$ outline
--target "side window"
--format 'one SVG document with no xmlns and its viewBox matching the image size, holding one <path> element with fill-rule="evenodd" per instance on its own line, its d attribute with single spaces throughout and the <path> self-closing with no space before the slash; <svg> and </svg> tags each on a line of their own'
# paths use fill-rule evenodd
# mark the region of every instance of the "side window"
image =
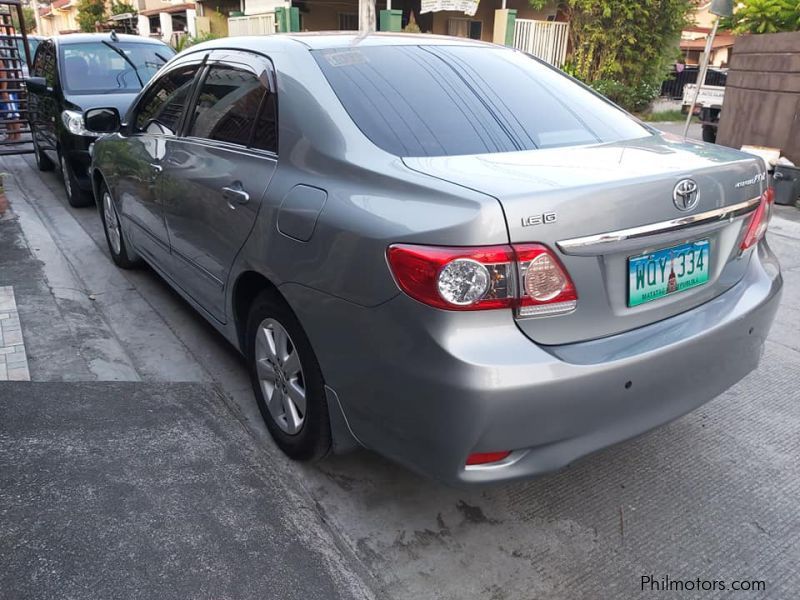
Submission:
<svg viewBox="0 0 800 600">
<path fill-rule="evenodd" d="M 198 65 L 189 65 L 174 69 L 160 78 L 148 91 L 137 107 L 134 119 L 134 127 L 136 132 L 154 132 L 169 135 L 175 135 L 183 112 L 190 98 L 193 81 L 199 67 Z"/>
<path fill-rule="evenodd" d="M 33 76 L 44 77 L 48 86 L 53 87 L 56 82 L 56 67 L 55 50 L 54 45 L 50 42 L 43 42 L 38 48 L 34 59 L 33 70 Z"/>
<path fill-rule="evenodd" d="M 44 50 L 45 51 L 46 44 L 40 44 L 40 45 L 33 59 L 33 63 L 31 73 L 32 76 L 40 77 L 43 76 Z"/>
<path fill-rule="evenodd" d="M 194 109 L 193 120 L 188 135 L 246 146 L 250 145 L 251 137 L 256 120 L 261 122 L 263 113 L 260 112 L 267 90 L 266 71 L 263 83 L 251 70 L 227 65 L 217 65 L 210 68 L 198 95 L 198 102 Z"/>
<path fill-rule="evenodd" d="M 252 147 L 277 153 L 278 149 L 277 130 L 278 132 L 277 117 L 276 94 L 272 89 L 268 89 L 261 105 L 255 127 L 254 135 L 252 141 Z"/>
</svg>

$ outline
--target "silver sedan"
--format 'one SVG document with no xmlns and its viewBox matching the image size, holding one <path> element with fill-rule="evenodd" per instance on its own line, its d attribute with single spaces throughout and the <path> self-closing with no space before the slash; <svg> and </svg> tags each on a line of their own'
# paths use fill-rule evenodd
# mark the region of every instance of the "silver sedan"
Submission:
<svg viewBox="0 0 800 600">
<path fill-rule="evenodd" d="M 407 35 L 294 34 L 219 40 L 196 46 L 172 59 L 146 87 L 123 119 L 113 108 L 89 110 L 83 115 L 88 129 L 109 134 L 96 142 L 91 174 L 113 261 L 125 269 L 146 261 L 238 349 L 250 365 L 256 399 L 275 442 L 293 459 L 309 460 L 363 446 L 445 482 L 490 482 L 537 475 L 670 421 L 714 398 L 756 367 L 778 304 L 782 282 L 778 265 L 765 240 L 772 198 L 762 160 L 738 151 L 660 134 L 562 73 L 522 53 L 502 47 L 454 38 Z"/>
</svg>

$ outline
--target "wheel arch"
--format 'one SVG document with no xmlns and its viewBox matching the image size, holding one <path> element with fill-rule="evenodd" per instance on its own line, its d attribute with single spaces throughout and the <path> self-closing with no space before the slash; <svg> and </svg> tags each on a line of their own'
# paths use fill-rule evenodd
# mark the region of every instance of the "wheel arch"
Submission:
<svg viewBox="0 0 800 600">
<path fill-rule="evenodd" d="M 108 187 L 108 181 L 98 168 L 92 168 L 91 175 L 92 192 L 96 208 L 100 211 L 102 211 L 102 203 L 99 198 L 100 196 L 100 187 L 103 183 Z"/>
<path fill-rule="evenodd" d="M 231 300 L 232 315 L 238 344 L 242 353 L 246 354 L 245 341 L 247 320 L 249 312 L 253 302 L 260 293 L 267 291 L 273 294 L 289 306 L 288 302 L 271 280 L 260 272 L 253 270 L 245 270 L 238 275 L 232 287 Z"/>
<path fill-rule="evenodd" d="M 246 327 L 249 312 L 253 302 L 262 292 L 267 291 L 282 302 L 294 314 L 307 336 L 307 332 L 304 325 L 284 294 L 280 291 L 278 287 L 270 278 L 255 270 L 244 270 L 237 277 L 232 287 L 231 299 L 233 323 L 239 348 L 242 354 L 247 354 L 246 341 Z M 332 438 L 332 451 L 336 454 L 343 454 L 363 446 L 351 429 L 340 400 L 335 391 L 325 383 L 325 390 L 329 421 Z"/>
</svg>

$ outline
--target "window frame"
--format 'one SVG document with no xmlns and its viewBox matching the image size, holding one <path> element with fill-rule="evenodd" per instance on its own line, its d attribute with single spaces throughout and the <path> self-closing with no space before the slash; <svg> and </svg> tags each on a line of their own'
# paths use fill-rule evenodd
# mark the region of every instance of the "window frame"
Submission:
<svg viewBox="0 0 800 600">
<path fill-rule="evenodd" d="M 188 106 L 190 110 L 185 111 L 180 137 L 185 140 L 243 152 L 252 152 L 272 158 L 277 158 L 279 151 L 279 115 L 276 73 L 273 63 L 267 56 L 244 50 L 236 50 L 234 56 L 229 50 L 214 50 L 207 55 L 207 59 L 201 72 L 195 83 L 191 98 Z M 199 99 L 200 92 L 211 68 L 220 66 L 229 67 L 247 70 L 260 80 L 259 75 L 261 70 L 267 70 L 267 92 L 260 101 L 254 125 L 250 132 L 247 145 L 196 136 L 189 135 L 190 128 L 193 124 L 194 109 Z M 275 110 L 275 127 L 276 147 L 275 151 L 258 148 L 252 146 L 255 139 L 255 124 L 266 104 L 266 100 L 270 93 L 274 96 Z"/>
</svg>

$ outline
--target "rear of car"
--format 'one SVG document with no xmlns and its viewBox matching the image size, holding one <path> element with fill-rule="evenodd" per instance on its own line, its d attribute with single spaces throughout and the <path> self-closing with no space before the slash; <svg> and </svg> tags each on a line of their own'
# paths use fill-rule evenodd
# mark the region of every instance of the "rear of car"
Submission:
<svg viewBox="0 0 800 600">
<path fill-rule="evenodd" d="M 585 454 L 639 434 L 675 418 L 714 398 L 756 367 L 778 303 L 781 281 L 778 265 L 764 239 L 772 200 L 762 160 L 740 152 L 658 134 L 578 83 L 521 53 L 498 47 L 431 43 L 427 45 L 372 45 L 311 50 L 316 61 L 352 121 L 377 148 L 401 159 L 406 171 L 495 199 L 505 220 L 507 243 L 480 246 L 425 240 L 417 232 L 397 236 L 386 246 L 386 264 L 402 294 L 367 311 L 343 308 L 335 317 L 342 327 L 310 317 L 309 328 L 324 327 L 328 336 L 347 335 L 346 324 L 368 323 L 369 335 L 358 336 L 358 371 L 338 360 L 334 386 L 358 439 L 409 466 L 446 481 L 483 482 L 529 476 L 558 468 Z M 363 396 L 365 384 L 355 372 L 380 376 L 379 399 L 349 404 L 348 398 Z M 431 212 L 431 229 L 440 228 L 441 213 Z"/>
</svg>

